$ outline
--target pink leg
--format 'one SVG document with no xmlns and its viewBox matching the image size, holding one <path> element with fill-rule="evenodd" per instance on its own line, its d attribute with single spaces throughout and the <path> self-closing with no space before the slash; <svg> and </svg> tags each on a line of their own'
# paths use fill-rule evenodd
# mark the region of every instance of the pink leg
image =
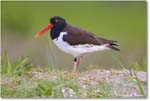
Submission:
<svg viewBox="0 0 150 101">
<path fill-rule="evenodd" d="M 75 58 L 74 63 L 74 64 L 73 68 L 72 73 L 77 73 L 77 69 L 80 63 L 81 58 L 82 58 L 89 53 L 85 53 L 79 56 L 80 57 Z"/>
<path fill-rule="evenodd" d="M 75 58 L 74 63 L 74 64 L 73 68 L 72 73 L 77 73 L 77 69 L 79 65 L 80 61 L 80 58 Z"/>
<path fill-rule="evenodd" d="M 78 68 L 80 61 L 80 57 L 77 62 L 77 66 Z"/>
</svg>

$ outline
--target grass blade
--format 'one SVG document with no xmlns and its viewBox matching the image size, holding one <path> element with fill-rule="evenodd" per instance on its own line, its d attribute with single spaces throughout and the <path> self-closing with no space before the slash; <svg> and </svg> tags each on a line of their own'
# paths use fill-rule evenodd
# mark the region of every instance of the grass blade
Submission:
<svg viewBox="0 0 150 101">
<path fill-rule="evenodd" d="M 12 73 L 11 63 L 10 63 L 8 54 L 6 50 L 5 51 L 5 56 L 4 54 L 6 66 L 7 69 L 6 72 L 7 75 L 11 75 Z"/>
<path fill-rule="evenodd" d="M 146 96 L 144 92 L 143 88 L 135 72 L 134 70 L 134 72 L 135 78 L 137 82 L 138 87 L 140 91 L 143 96 L 143 97 L 147 97 Z"/>
</svg>

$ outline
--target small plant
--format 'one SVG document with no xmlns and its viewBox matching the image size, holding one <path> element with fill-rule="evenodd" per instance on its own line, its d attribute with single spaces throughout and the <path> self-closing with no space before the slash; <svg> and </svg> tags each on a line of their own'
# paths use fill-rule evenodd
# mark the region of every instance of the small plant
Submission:
<svg viewBox="0 0 150 101">
<path fill-rule="evenodd" d="M 25 57 L 23 57 L 17 60 L 13 63 L 11 65 L 7 51 L 5 51 L 4 58 L 2 61 L 2 72 L 1 70 L 2 73 L 7 75 L 10 76 L 20 76 L 21 75 L 26 71 L 30 70 L 32 66 L 29 58 L 27 57 L 23 58 Z"/>
<path fill-rule="evenodd" d="M 29 71 L 30 70 L 32 66 L 30 62 L 30 60 L 27 56 L 26 58 L 23 57 L 19 59 L 13 64 L 14 69 L 13 70 L 13 75 L 18 76 L 22 75 L 25 71 Z"/>
<path fill-rule="evenodd" d="M 54 82 L 50 81 L 43 81 L 39 83 L 36 89 L 37 92 L 36 92 L 38 96 L 43 97 L 41 96 L 50 97 L 52 95 L 53 85 L 54 87 Z"/>
</svg>

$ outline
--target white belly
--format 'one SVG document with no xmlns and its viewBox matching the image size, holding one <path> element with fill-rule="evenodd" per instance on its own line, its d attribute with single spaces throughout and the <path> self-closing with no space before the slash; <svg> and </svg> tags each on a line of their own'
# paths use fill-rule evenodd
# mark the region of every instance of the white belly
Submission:
<svg viewBox="0 0 150 101">
<path fill-rule="evenodd" d="M 63 41 L 62 37 L 64 37 L 62 36 L 68 33 L 66 32 L 61 32 L 59 37 L 58 38 L 53 40 L 53 41 L 57 46 L 59 49 L 74 56 L 75 57 L 79 56 L 85 53 L 90 53 L 96 51 L 100 51 L 108 49 L 110 49 L 106 47 L 107 44 L 101 46 L 97 45 L 94 45 L 90 44 L 92 45 L 87 44 L 81 45 L 69 45 L 67 42 Z"/>
</svg>

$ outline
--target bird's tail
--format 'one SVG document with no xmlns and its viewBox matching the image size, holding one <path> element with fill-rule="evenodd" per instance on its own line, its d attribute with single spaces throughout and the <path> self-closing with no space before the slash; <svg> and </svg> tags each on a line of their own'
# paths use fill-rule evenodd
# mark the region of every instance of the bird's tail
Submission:
<svg viewBox="0 0 150 101">
<path fill-rule="evenodd" d="M 117 47 L 118 45 L 116 42 L 118 41 L 112 41 L 114 42 L 110 43 L 107 47 L 114 50 L 119 51 L 121 50 Z"/>
</svg>

